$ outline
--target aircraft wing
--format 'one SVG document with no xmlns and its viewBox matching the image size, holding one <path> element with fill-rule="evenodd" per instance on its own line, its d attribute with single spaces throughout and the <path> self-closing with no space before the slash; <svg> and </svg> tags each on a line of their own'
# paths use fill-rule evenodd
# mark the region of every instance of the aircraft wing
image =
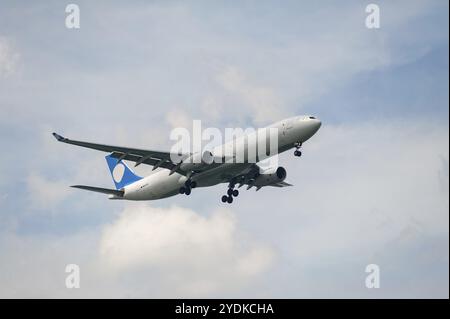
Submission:
<svg viewBox="0 0 450 319">
<path fill-rule="evenodd" d="M 121 160 L 127 160 L 135 162 L 135 167 L 143 163 L 153 166 L 155 169 L 159 167 L 165 168 L 184 175 L 187 173 L 178 168 L 178 163 L 173 163 L 172 158 L 178 158 L 183 159 L 191 155 L 189 154 L 174 154 L 169 152 L 165 152 L 152 150 L 148 150 L 125 147 L 93 143 L 68 139 L 53 132 L 53 136 L 60 142 L 93 149 L 110 153 L 112 156 Z"/>
</svg>

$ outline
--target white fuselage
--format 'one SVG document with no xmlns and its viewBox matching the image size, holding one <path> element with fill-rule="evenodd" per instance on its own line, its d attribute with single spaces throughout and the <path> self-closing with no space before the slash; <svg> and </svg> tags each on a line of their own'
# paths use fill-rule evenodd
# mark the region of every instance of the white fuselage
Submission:
<svg viewBox="0 0 450 319">
<path fill-rule="evenodd" d="M 176 172 L 171 174 L 168 169 L 163 169 L 123 188 L 124 194 L 123 199 L 134 200 L 152 200 L 164 198 L 178 194 L 180 187 L 186 182 L 187 177 Z M 321 123 L 318 119 L 310 116 L 297 116 L 277 122 L 267 127 L 267 129 L 276 128 L 278 137 L 278 146 L 276 150 L 276 154 L 281 153 L 294 147 L 295 143 L 304 142 L 314 135 L 320 127 Z M 215 163 L 205 171 L 201 171 L 197 173 L 192 177 L 196 182 L 199 187 L 205 187 L 227 182 L 230 176 L 238 175 L 257 161 L 264 160 L 260 155 L 258 158 L 248 158 L 242 163 Z M 223 155 L 248 154 L 256 148 L 256 145 L 268 145 L 269 141 L 270 135 L 254 132 L 237 138 L 222 145 L 215 147 L 211 152 L 215 155 L 219 154 Z"/>
</svg>

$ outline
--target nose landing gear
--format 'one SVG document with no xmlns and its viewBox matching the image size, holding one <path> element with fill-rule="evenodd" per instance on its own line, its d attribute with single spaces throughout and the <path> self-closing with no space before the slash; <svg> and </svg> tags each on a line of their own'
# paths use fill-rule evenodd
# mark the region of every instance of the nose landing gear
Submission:
<svg viewBox="0 0 450 319">
<path fill-rule="evenodd" d="M 296 149 L 294 152 L 294 156 L 301 157 L 302 153 L 300 150 L 301 146 L 302 146 L 302 142 L 296 142 L 294 145 L 294 146 Z"/>
</svg>

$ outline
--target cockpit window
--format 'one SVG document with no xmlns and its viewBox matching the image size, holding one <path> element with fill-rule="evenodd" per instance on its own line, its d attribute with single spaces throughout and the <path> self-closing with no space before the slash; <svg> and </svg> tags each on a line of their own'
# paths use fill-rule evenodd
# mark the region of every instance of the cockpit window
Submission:
<svg viewBox="0 0 450 319">
<path fill-rule="evenodd" d="M 310 116 L 309 119 L 317 119 L 313 116 Z"/>
</svg>

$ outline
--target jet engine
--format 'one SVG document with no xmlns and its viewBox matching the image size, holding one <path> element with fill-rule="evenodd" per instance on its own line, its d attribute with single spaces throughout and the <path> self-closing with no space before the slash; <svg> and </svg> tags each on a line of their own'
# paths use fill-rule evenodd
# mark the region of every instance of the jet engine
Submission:
<svg viewBox="0 0 450 319">
<path fill-rule="evenodd" d="M 261 186 L 259 187 L 275 184 L 284 181 L 287 175 L 286 171 L 282 166 L 275 168 L 270 168 L 259 174 L 254 183 L 255 186 Z"/>
</svg>

